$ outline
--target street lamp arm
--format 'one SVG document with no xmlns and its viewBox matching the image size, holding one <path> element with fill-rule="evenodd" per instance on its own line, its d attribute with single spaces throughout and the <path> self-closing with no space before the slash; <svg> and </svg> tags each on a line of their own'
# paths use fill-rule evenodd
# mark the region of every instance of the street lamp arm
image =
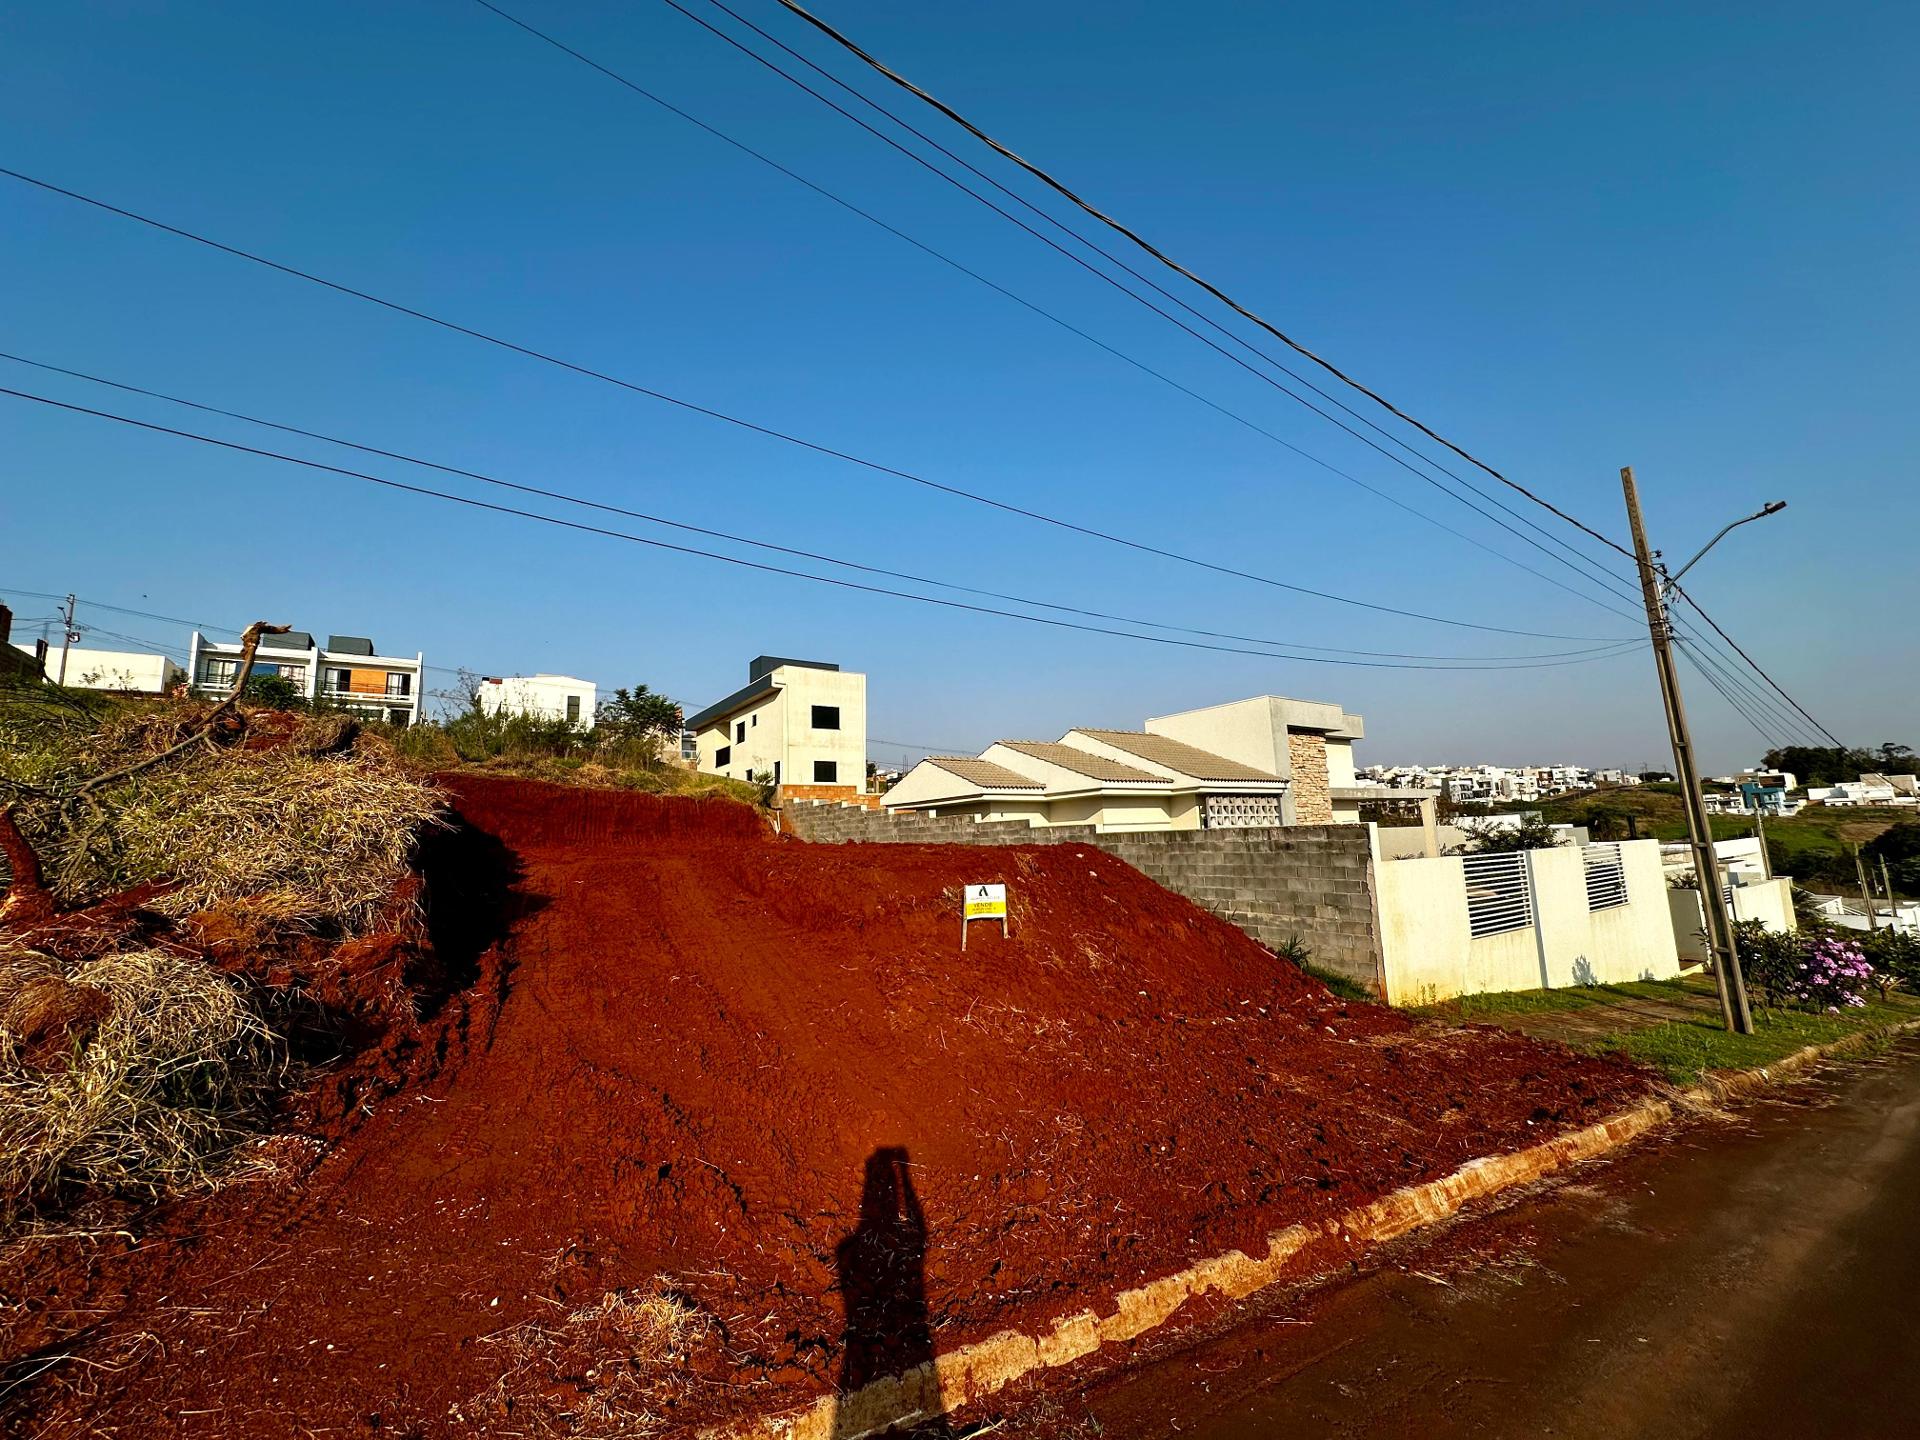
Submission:
<svg viewBox="0 0 1920 1440">
<path fill-rule="evenodd" d="M 1767 503 L 1760 511 L 1727 524 L 1692 557 L 1676 571 L 1667 576 L 1667 586 L 1671 586 L 1733 529 L 1752 521 L 1767 517 L 1785 508 L 1787 501 L 1776 501 Z"/>
</svg>

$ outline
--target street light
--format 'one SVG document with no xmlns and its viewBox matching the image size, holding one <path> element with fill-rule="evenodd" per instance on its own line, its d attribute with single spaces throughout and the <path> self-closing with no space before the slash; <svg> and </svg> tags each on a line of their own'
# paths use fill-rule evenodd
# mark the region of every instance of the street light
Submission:
<svg viewBox="0 0 1920 1440">
<path fill-rule="evenodd" d="M 1755 513 L 1729 523 L 1677 571 L 1668 575 L 1648 547 L 1632 470 L 1628 466 L 1621 474 L 1639 574 L 1678 778 L 1681 783 L 1692 850 L 1710 945 L 1716 956 L 1715 973 L 1724 1021 L 1730 1032 L 1751 1034 L 1753 1027 L 1727 899 L 1719 883 L 1719 873 L 1672 649 L 1673 627 L 1666 611 L 1677 580 L 1734 528 L 1778 512 L 1787 502 L 1771 502 Z"/>
<path fill-rule="evenodd" d="M 1682 575 L 1696 563 L 1734 528 L 1771 515 L 1786 508 L 1787 502 L 1783 501 L 1768 502 L 1760 511 L 1728 523 L 1717 534 L 1677 571 L 1665 576 L 1665 588 L 1670 591 Z"/>
</svg>

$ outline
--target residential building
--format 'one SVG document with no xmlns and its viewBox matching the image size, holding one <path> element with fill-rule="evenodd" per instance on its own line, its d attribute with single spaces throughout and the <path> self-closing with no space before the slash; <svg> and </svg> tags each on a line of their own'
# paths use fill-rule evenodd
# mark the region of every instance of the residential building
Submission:
<svg viewBox="0 0 1920 1440">
<path fill-rule="evenodd" d="M 762 655 L 750 662 L 748 685 L 688 718 L 685 725 L 695 738 L 696 766 L 700 771 L 741 779 L 767 777 L 785 799 L 850 799 L 862 793 L 866 778 L 866 675 L 842 670 L 836 664 Z"/>
<path fill-rule="evenodd" d="M 69 647 L 65 655 L 65 685 L 70 688 L 98 690 L 127 694 L 162 695 L 183 680 L 186 673 L 178 663 L 166 655 L 76 647 Z M 61 661 L 61 650 L 50 647 L 47 651 L 48 678 L 53 678 Z M 38 647 L 15 643 L 12 648 L 27 656 L 35 656 Z"/>
<path fill-rule="evenodd" d="M 0 603 L 0 680 L 35 681 L 41 676 L 46 645 L 44 640 L 32 646 L 11 642 L 11 628 L 14 617 L 10 607 Z"/>
<path fill-rule="evenodd" d="M 1421 805 L 1431 819 L 1431 794 L 1356 783 L 1350 746 L 1363 732 L 1361 719 L 1333 705 L 1264 696 L 1148 720 L 1140 731 L 1085 727 L 1072 728 L 1055 741 L 1001 740 L 974 756 L 931 756 L 913 768 L 884 797 L 885 808 L 1045 826 L 1091 824 L 1103 831 L 1263 828 L 1289 824 L 1358 823 L 1361 801 L 1384 798 Z"/>
<path fill-rule="evenodd" d="M 410 658 L 378 655 L 371 639 L 331 634 L 321 646 L 309 632 L 292 632 L 261 637 L 252 672 L 255 676 L 276 675 L 291 682 L 305 700 L 348 709 L 398 725 L 415 724 L 421 716 L 424 657 L 419 653 Z M 238 675 L 244 648 L 238 642 L 215 642 L 195 630 L 190 640 L 188 673 L 194 689 L 213 695 L 229 694 Z"/>
<path fill-rule="evenodd" d="M 1844 807 L 1865 806 L 1887 806 L 1906 807 L 1920 804 L 1920 781 L 1911 775 L 1890 776 L 1879 774 L 1863 774 L 1856 782 L 1841 782 L 1825 787 L 1809 786 L 1805 792 L 1808 802 Z"/>
<path fill-rule="evenodd" d="M 566 723 L 582 731 L 591 730 L 595 724 L 597 688 L 594 682 L 569 676 L 539 673 L 532 676 L 486 677 L 481 680 L 475 696 L 480 709 L 488 715 L 517 714 Z"/>
</svg>

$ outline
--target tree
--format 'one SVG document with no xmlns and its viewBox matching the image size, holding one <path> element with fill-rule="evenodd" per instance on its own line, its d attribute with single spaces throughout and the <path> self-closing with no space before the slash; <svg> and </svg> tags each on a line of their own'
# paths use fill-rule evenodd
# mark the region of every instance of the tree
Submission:
<svg viewBox="0 0 1920 1440">
<path fill-rule="evenodd" d="M 1633 816 L 1621 808 L 1609 805 L 1600 804 L 1590 807 L 1585 813 L 1583 821 L 1592 839 L 1599 841 L 1613 841 L 1629 838 L 1633 825 Z"/>
<path fill-rule="evenodd" d="M 1472 838 L 1460 848 L 1460 853 L 1477 854 L 1505 853 L 1554 848 L 1559 842 L 1559 837 L 1551 823 L 1538 814 L 1530 814 L 1522 817 L 1517 825 L 1497 825 L 1466 820 L 1462 826 Z"/>
<path fill-rule="evenodd" d="M 612 698 L 602 701 L 596 713 L 597 725 L 610 739 L 640 739 L 678 735 L 682 726 L 683 710 L 680 704 L 644 685 L 637 685 L 631 689 L 621 688 L 614 691 Z"/>
<path fill-rule="evenodd" d="M 1762 759 L 1766 768 L 1791 773 L 1802 786 L 1824 786 L 1857 779 L 1861 773 L 1880 768 L 1876 752 L 1839 747 L 1787 746 L 1768 750 Z"/>
<path fill-rule="evenodd" d="M 1884 860 L 1895 891 L 1911 895 L 1920 894 L 1920 822 L 1904 821 L 1892 826 L 1861 848 L 1861 853 L 1869 868 L 1870 879 L 1878 880 L 1871 872 Z"/>
<path fill-rule="evenodd" d="M 241 698 L 249 703 L 273 709 L 290 709 L 299 707 L 304 699 L 301 689 L 291 680 L 281 674 L 255 674 L 248 677 L 242 689 Z"/>
<path fill-rule="evenodd" d="M 1916 754 L 1909 746 L 1894 742 L 1884 742 L 1877 748 L 1876 757 L 1880 773 L 1912 773 L 1915 767 Z"/>
</svg>

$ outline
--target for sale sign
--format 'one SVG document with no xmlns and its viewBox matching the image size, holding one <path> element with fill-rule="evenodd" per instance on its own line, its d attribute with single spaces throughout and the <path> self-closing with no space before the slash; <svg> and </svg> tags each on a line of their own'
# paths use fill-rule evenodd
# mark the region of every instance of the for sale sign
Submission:
<svg viewBox="0 0 1920 1440">
<path fill-rule="evenodd" d="M 968 924 L 976 920 L 997 920 L 1001 923 L 1004 937 L 1008 932 L 1008 918 L 1006 888 L 1005 884 L 971 884 L 966 886 L 963 895 L 962 949 L 966 949 Z"/>
</svg>

